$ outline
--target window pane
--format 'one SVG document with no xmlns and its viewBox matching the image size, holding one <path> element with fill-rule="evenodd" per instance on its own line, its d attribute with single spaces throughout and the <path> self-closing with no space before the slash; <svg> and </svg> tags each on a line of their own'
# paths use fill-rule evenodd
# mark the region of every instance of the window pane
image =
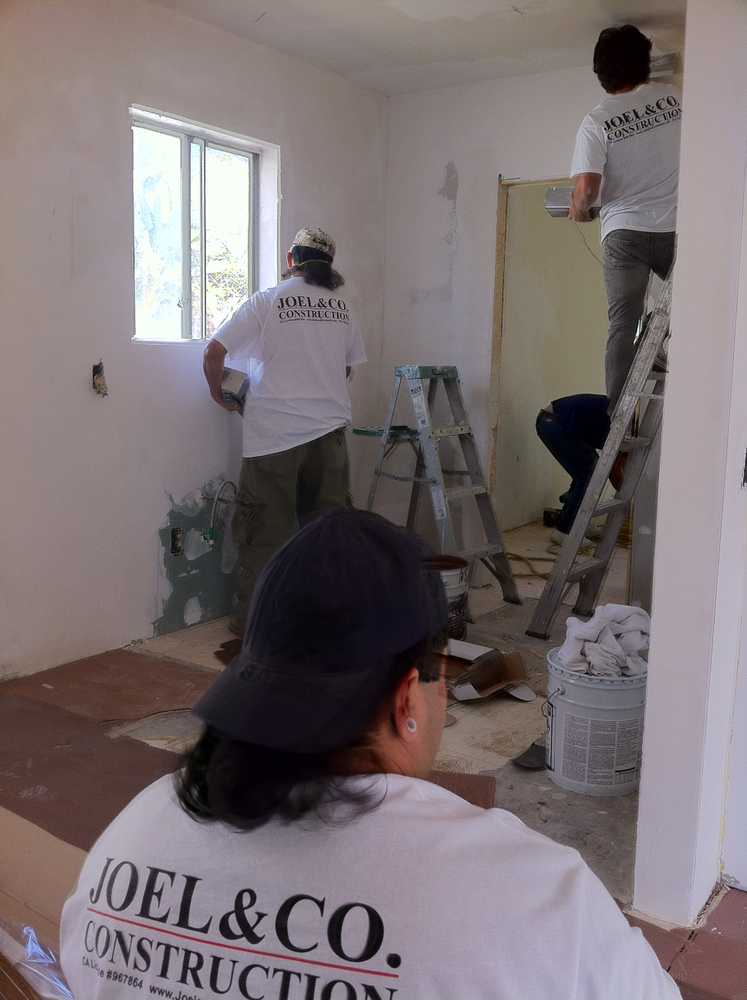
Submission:
<svg viewBox="0 0 747 1000">
<path fill-rule="evenodd" d="M 146 339 L 181 340 L 182 250 L 181 206 L 181 145 L 180 138 L 133 125 L 134 240 L 135 271 L 136 337 Z"/>
<path fill-rule="evenodd" d="M 248 295 L 250 162 L 248 157 L 207 146 L 206 153 L 206 332 L 208 337 L 212 335 L 225 317 Z"/>
<path fill-rule="evenodd" d="M 190 180 L 191 184 L 190 203 L 191 254 L 190 259 L 191 289 L 191 329 L 193 338 L 203 337 L 202 326 L 202 236 L 201 217 L 202 173 L 201 144 L 192 140 L 190 144 Z"/>
</svg>

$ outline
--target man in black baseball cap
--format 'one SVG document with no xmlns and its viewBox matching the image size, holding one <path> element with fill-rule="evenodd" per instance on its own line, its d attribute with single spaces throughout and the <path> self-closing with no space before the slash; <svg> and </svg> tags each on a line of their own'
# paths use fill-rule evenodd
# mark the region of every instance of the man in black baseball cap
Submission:
<svg viewBox="0 0 747 1000">
<path fill-rule="evenodd" d="M 307 526 L 273 559 L 260 578 L 248 620 L 247 636 L 240 654 L 195 707 L 194 712 L 209 726 L 233 739 L 293 752 L 314 753 L 340 748 L 359 736 L 394 679 L 391 670 L 401 654 L 445 633 L 447 611 L 443 586 L 436 570 L 429 567 L 430 551 L 418 537 L 369 512 L 338 509 Z"/>
</svg>

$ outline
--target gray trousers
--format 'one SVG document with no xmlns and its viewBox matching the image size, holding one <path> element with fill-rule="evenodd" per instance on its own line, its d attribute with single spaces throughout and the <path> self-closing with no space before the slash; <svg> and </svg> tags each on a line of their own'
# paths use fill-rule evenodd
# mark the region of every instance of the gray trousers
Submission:
<svg viewBox="0 0 747 1000">
<path fill-rule="evenodd" d="M 349 470 L 345 428 L 340 428 L 315 440 L 282 452 L 242 460 L 238 491 L 232 529 L 238 552 L 238 607 L 232 623 L 233 631 L 242 630 L 257 579 L 272 555 L 288 541 L 298 528 L 326 509 L 350 505 Z"/>
<path fill-rule="evenodd" d="M 652 271 L 662 280 L 666 278 L 673 263 L 675 250 L 675 232 L 653 233 L 621 229 L 611 232 L 603 241 L 603 269 L 608 301 L 608 336 L 605 360 L 606 392 L 610 400 L 610 413 L 614 407 L 622 390 L 635 354 L 634 338 L 638 323 L 643 313 L 647 286 Z"/>
</svg>

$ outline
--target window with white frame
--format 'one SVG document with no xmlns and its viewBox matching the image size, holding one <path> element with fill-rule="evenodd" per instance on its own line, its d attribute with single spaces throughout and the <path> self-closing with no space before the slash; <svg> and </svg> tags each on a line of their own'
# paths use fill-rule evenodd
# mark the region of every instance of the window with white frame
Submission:
<svg viewBox="0 0 747 1000">
<path fill-rule="evenodd" d="M 152 112 L 130 109 L 133 148 L 135 339 L 173 342 L 209 338 L 228 314 L 255 289 L 257 251 L 255 233 L 257 182 L 259 154 L 248 141 Z"/>
</svg>

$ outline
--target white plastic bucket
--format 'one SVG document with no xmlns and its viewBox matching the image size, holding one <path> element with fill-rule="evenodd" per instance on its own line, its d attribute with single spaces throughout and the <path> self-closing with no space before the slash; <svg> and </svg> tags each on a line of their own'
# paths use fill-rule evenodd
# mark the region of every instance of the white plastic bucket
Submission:
<svg viewBox="0 0 747 1000">
<path fill-rule="evenodd" d="M 462 639 L 466 636 L 467 620 L 468 586 L 469 566 L 466 560 L 459 557 L 448 555 L 437 555 L 433 561 L 433 567 L 439 571 L 445 589 L 448 607 L 448 636 L 455 639 Z"/>
<path fill-rule="evenodd" d="M 639 783 L 646 686 L 646 674 L 632 677 L 606 678 L 576 673 L 563 667 L 557 656 L 558 650 L 554 649 L 547 654 L 548 674 L 548 692 L 545 712 L 547 719 L 546 764 L 551 780 L 559 786 L 572 791 L 595 796 L 621 796 L 635 791 Z"/>
</svg>

